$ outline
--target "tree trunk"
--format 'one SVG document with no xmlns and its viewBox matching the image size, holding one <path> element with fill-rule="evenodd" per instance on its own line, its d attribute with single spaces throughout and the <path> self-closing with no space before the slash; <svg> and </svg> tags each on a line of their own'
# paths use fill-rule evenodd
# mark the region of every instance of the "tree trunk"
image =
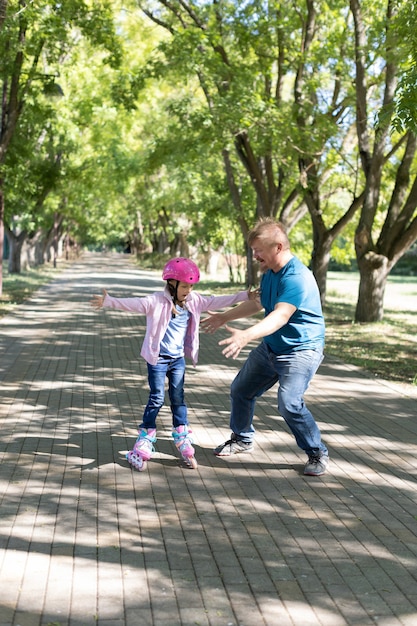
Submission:
<svg viewBox="0 0 417 626">
<path fill-rule="evenodd" d="M 45 261 L 50 262 L 52 257 L 53 268 L 57 268 L 57 263 L 59 248 L 59 242 L 61 235 L 61 227 L 64 220 L 64 215 L 55 211 L 53 225 L 45 238 L 44 245 L 44 250 L 42 262 L 43 264 Z"/>
<path fill-rule="evenodd" d="M 130 244 L 132 253 L 136 256 L 138 256 L 144 252 L 145 252 L 146 247 L 144 244 L 144 230 L 142 220 L 142 216 L 140 210 L 136 210 L 136 219 L 131 236 Z"/>
<path fill-rule="evenodd" d="M 331 254 L 331 249 L 335 240 L 351 220 L 360 206 L 362 201 L 362 195 L 354 198 L 348 208 L 336 222 L 329 228 L 326 227 L 320 205 L 321 204 L 319 190 L 321 180 L 315 173 L 316 167 L 309 168 L 313 173 L 312 180 L 308 180 L 311 184 L 311 188 L 305 195 L 305 199 L 310 214 L 313 231 L 313 247 L 311 259 L 311 268 L 318 284 L 322 306 L 326 303 L 327 281 L 327 275 Z"/>
<path fill-rule="evenodd" d="M 22 247 L 27 235 L 26 231 L 22 231 L 17 237 L 6 225 L 6 232 L 10 248 L 9 257 L 8 269 L 10 274 L 17 273 L 18 275 L 21 271 L 21 263 Z"/>
<path fill-rule="evenodd" d="M 373 252 L 369 252 L 358 259 L 358 263 L 360 272 L 360 280 L 359 291 L 355 315 L 355 321 L 362 323 L 380 322 L 383 318 L 384 308 L 384 297 L 387 279 L 391 268 L 385 256 L 379 255 Z"/>
<path fill-rule="evenodd" d="M 260 283 L 259 268 L 258 264 L 255 260 L 254 262 L 252 250 L 245 242 L 245 246 L 247 265 L 247 272 L 246 283 L 248 287 L 255 287 Z"/>
<path fill-rule="evenodd" d="M 3 266 L 4 244 L 4 203 L 3 184 L 3 180 L 0 179 L 0 297 L 2 296 L 3 290 Z"/>
<path fill-rule="evenodd" d="M 367 41 L 367 31 L 360 0 L 349 0 L 355 27 L 356 101 L 356 119 L 359 150 L 365 182 L 364 199 L 360 218 L 355 234 L 355 247 L 360 277 L 360 282 L 355 321 L 360 322 L 374 322 L 383 320 L 383 302 L 387 277 L 392 268 L 417 238 L 417 219 L 415 212 L 417 201 L 417 183 L 413 168 L 417 143 L 413 133 L 408 133 L 393 142 L 394 135 L 390 133 L 391 118 L 395 110 L 395 99 L 398 77 L 397 32 L 395 28 L 396 6 L 391 0 L 387 3 L 386 18 L 386 63 L 382 75 L 384 79 L 379 123 L 375 127 L 368 112 L 367 107 L 374 94 L 374 79 L 369 80 L 367 49 L 372 49 L 373 44 Z M 387 181 L 383 175 L 385 167 L 390 173 Z M 390 192 L 389 178 L 394 182 Z"/>
<path fill-rule="evenodd" d="M 319 289 L 322 306 L 324 306 L 326 300 L 327 284 L 327 275 L 330 258 L 330 249 L 333 240 L 328 239 L 329 245 L 322 244 L 316 247 L 313 251 L 311 259 L 311 269 L 315 277 Z"/>
<path fill-rule="evenodd" d="M 30 239 L 25 240 L 21 258 L 21 268 L 25 269 L 28 265 L 29 267 L 42 265 L 44 262 L 44 251 L 45 245 L 44 241 L 45 237 L 45 233 L 39 228 Z M 25 263 L 22 262 L 26 251 L 26 258 Z"/>
<path fill-rule="evenodd" d="M 54 215 L 53 240 L 53 252 L 54 250 L 53 265 L 55 269 L 57 266 L 57 262 L 59 251 L 59 242 L 61 235 L 61 227 L 63 223 L 64 219 L 64 215 L 55 211 Z M 60 209 L 63 209 L 66 203 L 66 198 L 62 201 Z"/>
</svg>

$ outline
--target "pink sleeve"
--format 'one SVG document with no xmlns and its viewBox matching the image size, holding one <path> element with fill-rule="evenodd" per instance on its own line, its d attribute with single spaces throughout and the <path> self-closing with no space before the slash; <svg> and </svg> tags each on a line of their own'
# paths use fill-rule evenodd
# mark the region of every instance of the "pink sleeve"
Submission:
<svg viewBox="0 0 417 626">
<path fill-rule="evenodd" d="M 248 300 L 248 295 L 247 291 L 242 291 L 237 293 L 229 295 L 217 296 L 209 296 L 207 297 L 201 296 L 203 301 L 201 311 L 212 310 L 216 310 L 232 306 L 235 304 Z"/>
<path fill-rule="evenodd" d="M 126 311 L 130 312 L 145 313 L 148 308 L 147 304 L 148 298 L 146 297 L 141 298 L 137 297 L 127 298 L 117 298 L 110 296 L 107 294 L 103 302 L 103 307 Z"/>
</svg>

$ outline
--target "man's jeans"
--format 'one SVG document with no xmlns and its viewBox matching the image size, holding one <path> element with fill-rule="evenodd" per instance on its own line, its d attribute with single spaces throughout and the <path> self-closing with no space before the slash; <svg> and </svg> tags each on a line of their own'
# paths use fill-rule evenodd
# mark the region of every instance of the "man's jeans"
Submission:
<svg viewBox="0 0 417 626">
<path fill-rule="evenodd" d="M 255 430 L 252 424 L 255 407 L 256 399 L 278 382 L 278 410 L 286 422 L 295 437 L 297 445 L 309 455 L 318 455 L 329 452 L 321 439 L 320 431 L 311 413 L 304 403 L 303 396 L 311 380 L 318 368 L 323 358 L 322 350 L 303 350 L 284 355 L 277 355 L 270 350 L 264 341 L 258 347 L 254 349 L 232 383 L 231 388 L 231 410 L 230 425 L 231 429 L 241 441 L 249 442 L 253 440 Z"/>
<path fill-rule="evenodd" d="M 148 380 L 150 389 L 150 393 L 147 405 L 144 412 L 142 424 L 139 426 L 145 428 L 156 428 L 156 418 L 162 405 L 163 407 L 165 396 L 165 379 L 168 378 L 168 391 L 173 419 L 173 426 L 185 425 L 188 423 L 187 418 L 187 409 L 184 398 L 184 387 L 185 361 L 184 357 L 177 358 L 165 357 L 159 357 L 158 363 L 155 365 L 148 364 Z"/>
</svg>

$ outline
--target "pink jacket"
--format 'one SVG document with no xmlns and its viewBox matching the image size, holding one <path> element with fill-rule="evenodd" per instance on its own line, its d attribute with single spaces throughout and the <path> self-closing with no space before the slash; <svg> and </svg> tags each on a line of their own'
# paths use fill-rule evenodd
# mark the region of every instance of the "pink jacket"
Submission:
<svg viewBox="0 0 417 626">
<path fill-rule="evenodd" d="M 167 288 L 162 292 L 156 292 L 151 295 L 143 297 L 121 298 L 115 298 L 107 295 L 103 303 L 104 307 L 138 313 L 146 315 L 147 325 L 140 355 L 148 362 L 153 365 L 157 363 L 160 346 L 172 314 L 172 300 Z M 231 306 L 248 299 L 247 291 L 242 291 L 232 295 L 216 296 L 205 296 L 193 291 L 187 296 L 186 305 L 191 314 L 185 339 L 184 348 L 185 356 L 191 359 L 194 366 L 198 362 L 199 340 L 198 330 L 201 313 L 208 310 L 216 310 Z"/>
</svg>

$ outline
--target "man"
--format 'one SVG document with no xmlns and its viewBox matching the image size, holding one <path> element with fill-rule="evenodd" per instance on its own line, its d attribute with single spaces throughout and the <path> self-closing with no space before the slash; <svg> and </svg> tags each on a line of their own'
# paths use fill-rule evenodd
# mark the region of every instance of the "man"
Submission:
<svg viewBox="0 0 417 626">
<path fill-rule="evenodd" d="M 323 357 L 325 327 L 318 288 L 314 277 L 308 268 L 291 253 L 289 241 L 283 225 L 270 218 L 259 220 L 248 235 L 248 243 L 252 249 L 254 258 L 259 262 L 262 275 L 259 300 L 247 301 L 224 313 L 212 314 L 201 323 L 206 332 L 212 332 L 229 321 L 254 314 L 264 308 L 265 318 L 243 331 L 225 325 L 231 336 L 219 342 L 224 348 L 222 352 L 226 357 L 236 359 L 242 349 L 253 340 L 262 339 L 261 343 L 252 351 L 231 385 L 231 406 L 230 425 L 232 432 L 230 439 L 216 448 L 213 452 L 219 456 L 228 456 L 238 453 L 248 453 L 253 451 L 255 430 L 252 423 L 255 409 L 256 399 L 278 382 L 278 409 L 294 436 L 297 444 L 309 456 L 303 472 L 307 475 L 319 476 L 325 473 L 329 462 L 328 450 L 322 441 L 320 431 L 312 414 L 305 404 L 303 396 Z"/>
</svg>

